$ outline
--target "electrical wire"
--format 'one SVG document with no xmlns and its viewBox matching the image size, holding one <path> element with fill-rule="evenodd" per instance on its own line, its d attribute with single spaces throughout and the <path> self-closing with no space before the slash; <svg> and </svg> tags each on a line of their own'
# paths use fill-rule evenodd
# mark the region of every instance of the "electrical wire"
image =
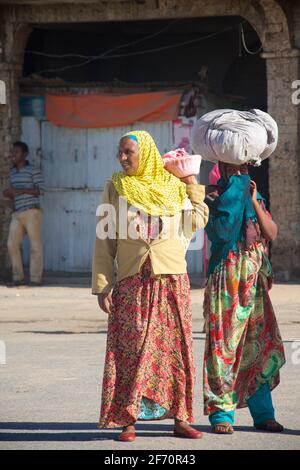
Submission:
<svg viewBox="0 0 300 470">
<path fill-rule="evenodd" d="M 35 73 L 37 74 L 59 72 L 67 70 L 84 66 L 92 62 L 99 60 L 104 60 L 120 58 L 129 57 L 159 52 L 176 48 L 203 41 L 219 35 L 236 29 L 237 25 L 235 25 L 219 31 L 214 32 L 202 37 L 186 41 L 157 48 L 134 52 L 121 54 L 108 55 L 108 50 L 100 55 L 96 56 L 84 56 L 84 58 L 89 58 L 86 61 L 76 64 L 65 66 L 61 68 L 49 69 L 44 69 Z M 122 46 L 117 46 L 117 48 L 124 47 Z M 245 20 L 242 24 L 247 22 Z M 127 47 L 127 44 L 123 46 Z M 43 53 L 39 53 L 42 55 Z M 156 33 L 159 34 L 159 32 Z"/>
<path fill-rule="evenodd" d="M 114 47 L 108 50 L 100 55 L 88 55 L 71 53 L 63 54 L 55 54 L 38 51 L 28 50 L 24 52 L 27 54 L 38 55 L 53 58 L 76 58 L 95 59 L 104 57 L 107 54 L 116 50 L 138 44 L 153 38 L 161 34 L 167 30 L 172 26 L 177 23 L 183 20 L 183 18 L 179 18 L 174 20 L 164 27 L 158 31 L 140 39 L 124 44 Z"/>
<path fill-rule="evenodd" d="M 262 45 L 255 51 L 250 51 L 247 46 L 246 43 L 245 39 L 245 35 L 243 27 L 243 25 L 241 22 L 240 27 L 240 31 L 242 43 L 244 48 L 247 53 L 251 55 L 255 55 L 259 53 L 262 49 Z"/>
<path fill-rule="evenodd" d="M 34 73 L 38 75 L 45 73 L 48 73 L 63 72 L 63 71 L 75 68 L 82 67 L 92 62 L 99 60 L 105 60 L 137 56 L 147 54 L 151 54 L 185 46 L 190 44 L 194 44 L 198 42 L 204 41 L 211 38 L 227 32 L 236 29 L 237 25 L 236 25 L 214 32 L 202 37 L 160 47 L 152 49 L 148 49 L 141 51 L 130 52 L 122 54 L 118 54 L 108 55 L 111 51 L 132 45 L 132 43 L 125 44 L 116 47 L 96 56 L 80 56 L 81 57 L 87 58 L 87 60 L 78 64 L 68 65 L 60 68 L 46 69 L 41 70 Z M 57 58 L 60 57 L 73 56 L 71 57 L 79 56 L 74 54 L 66 54 L 62 55 L 42 53 L 43 52 L 29 51 L 32 53 L 37 53 L 41 55 L 45 55 Z M 150 36 L 152 37 L 156 36 L 168 27 L 166 27 Z M 149 35 L 148 37 L 141 40 L 133 41 L 133 43 L 143 42 L 150 37 Z M 242 28 L 243 23 L 247 23 L 245 21 L 239 24 Z"/>
</svg>

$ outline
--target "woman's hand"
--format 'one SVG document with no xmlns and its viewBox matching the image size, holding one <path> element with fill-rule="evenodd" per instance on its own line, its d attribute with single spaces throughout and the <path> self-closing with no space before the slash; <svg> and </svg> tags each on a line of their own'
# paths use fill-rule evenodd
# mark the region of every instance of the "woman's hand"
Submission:
<svg viewBox="0 0 300 470">
<path fill-rule="evenodd" d="M 273 241 L 276 239 L 278 231 L 277 225 L 275 223 L 267 214 L 262 207 L 260 203 L 257 199 L 257 190 L 256 183 L 251 180 L 250 183 L 250 191 L 252 199 L 253 204 L 261 231 L 264 238 L 268 241 Z"/>
<path fill-rule="evenodd" d="M 182 182 L 184 182 L 186 184 L 198 184 L 198 183 L 197 179 L 195 175 L 189 175 L 191 176 L 187 176 L 180 178 Z"/>
<path fill-rule="evenodd" d="M 103 294 L 98 294 L 98 304 L 101 309 L 106 313 L 109 314 L 111 313 L 112 303 L 112 298 L 111 293 L 101 293 Z"/>
<path fill-rule="evenodd" d="M 252 180 L 250 182 L 250 192 L 252 199 L 252 200 L 254 204 L 257 200 L 257 187 L 256 183 Z"/>
</svg>

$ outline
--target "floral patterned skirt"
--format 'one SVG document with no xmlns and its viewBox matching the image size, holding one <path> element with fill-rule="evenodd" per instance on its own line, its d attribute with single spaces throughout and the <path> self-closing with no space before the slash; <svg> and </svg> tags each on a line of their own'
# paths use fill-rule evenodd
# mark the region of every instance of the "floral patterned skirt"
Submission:
<svg viewBox="0 0 300 470">
<path fill-rule="evenodd" d="M 205 293 L 204 304 L 204 312 L 207 333 L 204 362 L 204 414 L 210 414 L 216 411 L 228 411 L 247 406 L 247 401 L 258 389 L 264 383 L 268 383 L 271 390 L 279 383 L 279 370 L 285 362 L 283 345 L 275 316 L 268 292 L 271 286 L 271 268 L 262 245 L 258 244 L 248 251 L 230 252 L 228 258 L 220 263 L 209 278 Z"/>
<path fill-rule="evenodd" d="M 190 301 L 190 286 L 187 274 L 172 274 L 151 277 L 151 262 L 148 256 L 139 273 L 122 280 L 115 285 L 112 295 L 113 301 L 113 308 L 108 320 L 107 346 L 103 380 L 101 411 L 99 427 L 103 428 L 129 425 L 139 419 L 150 419 L 175 418 L 188 422 L 193 422 L 192 406 L 195 376 L 192 337 L 192 315 Z"/>
</svg>

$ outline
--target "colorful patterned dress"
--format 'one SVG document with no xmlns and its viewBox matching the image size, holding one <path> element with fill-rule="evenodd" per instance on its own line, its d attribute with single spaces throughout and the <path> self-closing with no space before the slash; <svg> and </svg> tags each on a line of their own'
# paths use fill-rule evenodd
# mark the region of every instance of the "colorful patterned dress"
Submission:
<svg viewBox="0 0 300 470">
<path fill-rule="evenodd" d="M 139 273 L 122 280 L 115 285 L 112 295 L 113 301 L 113 308 L 108 320 L 107 346 L 103 382 L 101 412 L 99 427 L 103 428 L 129 425 L 139 419 L 152 419 L 175 418 L 188 422 L 193 422 L 193 412 L 192 407 L 195 376 L 192 337 L 192 315 L 190 301 L 190 286 L 187 274 L 176 274 L 151 276 L 151 262 L 148 256 Z M 138 217 L 137 221 L 142 236 L 153 237 L 160 229 L 159 223 L 154 227 L 149 226 L 149 230 L 145 235 L 143 219 Z"/>
<path fill-rule="evenodd" d="M 239 194 L 230 210 L 225 190 L 222 208 L 218 205 L 219 195 L 211 205 L 211 219 L 208 225 L 208 235 L 212 240 L 218 229 L 217 220 L 221 213 L 225 218 L 220 221 L 224 229 L 223 234 L 227 232 L 225 239 L 218 238 L 205 293 L 204 304 L 204 313 L 206 325 L 206 339 L 204 363 L 204 413 L 208 415 L 218 411 L 228 411 L 247 406 L 247 400 L 266 382 L 272 390 L 279 382 L 279 370 L 285 362 L 283 345 L 269 295 L 269 290 L 272 284 L 272 273 L 267 254 L 266 243 L 261 234 L 257 219 L 245 216 L 245 206 L 250 202 L 245 191 L 245 198 Z M 236 184 L 241 184 L 238 190 L 247 189 L 247 179 L 240 176 L 240 180 L 232 180 L 234 184 L 228 190 L 233 191 Z M 230 238 L 233 227 L 239 232 L 239 222 L 241 230 L 240 234 L 236 240 Z M 224 256 L 224 244 L 231 247 Z M 238 211 L 242 212 L 242 218 L 238 218 Z M 226 227 L 226 217 L 229 222 Z"/>
</svg>

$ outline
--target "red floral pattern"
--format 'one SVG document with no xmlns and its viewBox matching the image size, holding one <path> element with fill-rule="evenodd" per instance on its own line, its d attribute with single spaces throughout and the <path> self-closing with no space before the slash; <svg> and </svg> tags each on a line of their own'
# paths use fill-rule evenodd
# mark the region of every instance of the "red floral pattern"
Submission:
<svg viewBox="0 0 300 470">
<path fill-rule="evenodd" d="M 162 275 L 151 277 L 151 262 L 149 257 L 141 269 L 140 273 L 122 280 L 113 288 L 113 312 L 109 315 L 106 356 L 103 381 L 101 411 L 99 427 L 103 428 L 127 425 L 136 421 L 138 417 L 142 397 L 146 397 L 169 411 L 168 415 L 187 422 L 193 422 L 193 414 L 192 407 L 195 376 L 192 339 L 192 315 L 190 301 L 190 286 L 187 274 Z"/>
<path fill-rule="evenodd" d="M 241 250 L 236 253 L 231 250 L 226 260 L 222 260 L 208 280 L 204 300 L 204 312 L 207 333 L 205 347 L 203 384 L 204 388 L 204 414 L 210 414 L 217 411 L 229 411 L 247 406 L 247 401 L 258 389 L 262 384 L 267 383 L 272 391 L 279 383 L 279 370 L 285 363 L 284 349 L 278 326 L 269 295 L 269 290 L 272 284 L 272 275 L 270 263 L 265 254 L 265 246 L 261 243 L 255 243 L 250 250 Z"/>
</svg>

